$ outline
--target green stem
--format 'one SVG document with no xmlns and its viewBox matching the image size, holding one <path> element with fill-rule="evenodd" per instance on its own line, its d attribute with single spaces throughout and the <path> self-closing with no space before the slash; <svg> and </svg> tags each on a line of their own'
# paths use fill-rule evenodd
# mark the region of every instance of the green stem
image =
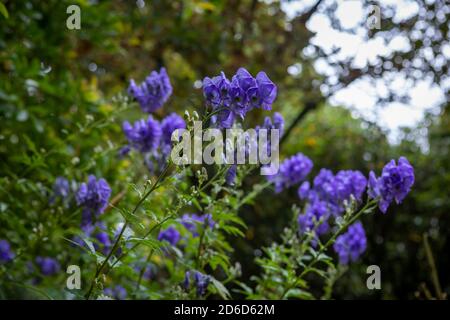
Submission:
<svg viewBox="0 0 450 320">
<path fill-rule="evenodd" d="M 310 272 L 310 270 L 318 261 L 318 257 L 330 247 L 334 242 L 338 236 L 347 230 L 349 226 L 359 219 L 361 215 L 365 213 L 367 209 L 372 208 L 370 207 L 377 203 L 376 199 L 371 199 L 373 200 L 367 202 L 364 207 L 357 212 L 351 219 L 342 225 L 340 229 L 323 245 L 313 259 L 304 269 L 292 284 L 287 287 L 282 293 L 279 298 L 280 300 L 284 298 L 289 291 L 297 286 L 300 281 L 306 274 Z"/>
<path fill-rule="evenodd" d="M 109 252 L 107 256 L 99 268 L 98 268 L 92 281 L 89 289 L 86 295 L 86 300 L 89 300 L 93 290 L 95 284 L 97 280 L 104 268 L 107 264 L 109 260 L 116 250 L 123 235 L 123 234 L 128 226 L 129 222 L 126 220 L 120 231 L 120 232 L 112 248 Z M 166 166 L 162 173 L 160 174 L 155 182 L 149 190 L 138 202 L 132 212 L 134 215 L 140 207 L 150 194 L 156 189 L 160 182 L 169 170 L 171 163 L 169 162 Z"/>
</svg>

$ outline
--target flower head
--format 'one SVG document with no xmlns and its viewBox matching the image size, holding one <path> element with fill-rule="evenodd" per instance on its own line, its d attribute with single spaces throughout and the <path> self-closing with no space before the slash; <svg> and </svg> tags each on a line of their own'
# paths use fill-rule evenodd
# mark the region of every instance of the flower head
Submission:
<svg viewBox="0 0 450 320">
<path fill-rule="evenodd" d="M 314 179 L 312 188 L 308 182 L 305 182 L 299 187 L 298 192 L 300 199 L 312 202 L 318 200 L 326 202 L 328 210 L 333 214 L 337 215 L 343 212 L 345 202 L 350 200 L 353 196 L 354 200 L 360 201 L 367 185 L 367 180 L 362 173 L 358 171 L 346 170 L 339 171 L 335 176 L 331 170 L 322 168 L 319 173 Z"/>
<path fill-rule="evenodd" d="M 207 103 L 214 109 L 222 108 L 218 115 L 213 117 L 213 121 L 220 128 L 231 128 L 236 118 L 244 118 L 248 112 L 254 108 L 262 108 L 269 111 L 277 95 L 277 90 L 276 86 L 267 76 L 265 72 L 259 72 L 255 78 L 244 68 L 240 68 L 232 78 L 232 80 L 227 79 L 223 72 L 218 76 L 211 78 L 206 76 L 203 81 L 203 93 Z"/>
<path fill-rule="evenodd" d="M 67 198 L 69 196 L 70 192 L 70 186 L 69 182 L 66 178 L 62 177 L 57 177 L 54 183 L 53 188 L 53 197 L 59 197 L 63 199 Z"/>
<path fill-rule="evenodd" d="M 211 280 L 209 275 L 202 274 L 201 272 L 194 270 L 190 271 L 185 272 L 185 278 L 183 282 L 183 285 L 186 290 L 190 290 L 192 278 L 193 278 L 193 284 L 195 285 L 196 289 L 197 296 L 203 296 L 206 292 L 206 290 Z"/>
<path fill-rule="evenodd" d="M 158 121 L 149 116 L 147 120 L 142 119 L 135 122 L 133 126 L 126 120 L 123 124 L 123 130 L 127 139 L 128 139 L 130 146 L 136 149 L 141 152 L 145 152 L 154 151 L 159 145 L 162 134 L 162 130 L 160 125 Z"/>
<path fill-rule="evenodd" d="M 299 153 L 285 160 L 280 166 L 279 173 L 272 176 L 268 176 L 269 181 L 273 181 L 275 185 L 275 191 L 280 193 L 283 189 L 288 188 L 299 183 L 307 177 L 311 170 L 313 166 L 312 161 L 306 156 L 301 153 Z"/>
<path fill-rule="evenodd" d="M 370 173 L 369 178 L 369 188 L 368 193 L 371 198 L 375 198 L 380 197 L 379 207 L 382 212 L 385 213 L 390 204 L 395 200 L 397 204 L 401 203 L 406 196 L 410 191 L 415 179 L 414 174 L 414 169 L 405 157 L 400 157 L 397 165 L 394 159 L 392 160 L 383 168 L 381 177 L 377 178 L 373 172 Z"/>
<path fill-rule="evenodd" d="M 102 178 L 98 179 L 94 176 L 90 175 L 87 183 L 82 183 L 79 188 L 76 194 L 76 198 L 77 204 L 84 207 L 84 212 L 88 214 L 94 213 L 95 214 L 101 214 L 107 206 L 111 193 L 111 189 L 106 180 Z"/>
<path fill-rule="evenodd" d="M 115 287 L 111 287 L 107 288 L 104 289 L 104 294 L 108 296 L 112 297 L 117 300 L 125 300 L 127 296 L 127 292 L 125 288 L 120 285 L 116 285 Z"/>
<path fill-rule="evenodd" d="M 340 264 L 347 265 L 350 261 L 354 262 L 363 254 L 366 249 L 367 245 L 367 241 L 364 229 L 361 223 L 358 221 L 353 224 L 349 227 L 347 232 L 337 237 L 336 241 L 334 244 L 334 250 L 338 255 Z"/>
<path fill-rule="evenodd" d="M 56 259 L 49 257 L 42 257 L 38 256 L 35 261 L 36 263 L 39 267 L 42 274 L 46 276 L 50 276 L 55 274 L 59 272 L 60 270 L 60 265 Z"/>
<path fill-rule="evenodd" d="M 317 235 L 321 235 L 329 231 L 329 225 L 327 221 L 329 216 L 329 211 L 327 207 L 327 203 L 322 201 L 314 201 L 307 206 L 305 213 L 298 216 L 298 223 L 300 232 L 303 233 L 309 231 L 314 231 Z"/>
<path fill-rule="evenodd" d="M 237 171 L 237 166 L 238 165 L 234 164 L 230 166 L 230 167 L 227 171 L 225 177 L 226 184 L 230 186 L 235 184 L 236 177 Z"/>
<path fill-rule="evenodd" d="M 211 214 L 198 215 L 196 214 L 184 214 L 181 219 L 181 223 L 185 228 L 191 232 L 194 237 L 198 236 L 198 227 L 201 226 L 201 227 L 206 226 L 212 228 L 214 227 L 215 223 L 213 219 L 212 218 Z"/>
<path fill-rule="evenodd" d="M 177 129 L 184 129 L 186 128 L 186 124 L 183 118 L 179 116 L 179 115 L 175 113 L 171 113 L 171 114 L 167 116 L 162 120 L 161 124 L 162 134 L 162 138 L 161 142 L 165 144 L 170 146 L 171 144 L 171 137 L 173 132 Z"/>
<path fill-rule="evenodd" d="M 11 261 L 13 260 L 15 256 L 11 249 L 9 242 L 6 240 L 1 239 L 0 242 L 0 264 L 6 263 Z"/>
<path fill-rule="evenodd" d="M 168 76 L 165 68 L 161 68 L 159 73 L 153 70 L 140 85 L 137 85 L 134 80 L 131 80 L 129 86 L 128 91 L 139 103 L 143 111 L 149 113 L 153 112 L 162 107 L 163 105 L 168 99 L 172 93 L 172 87 Z"/>
<path fill-rule="evenodd" d="M 175 246 L 178 242 L 180 239 L 180 233 L 173 227 L 169 227 L 166 229 L 159 232 L 158 239 L 160 241 L 166 241 L 170 243 L 171 245 Z"/>
</svg>

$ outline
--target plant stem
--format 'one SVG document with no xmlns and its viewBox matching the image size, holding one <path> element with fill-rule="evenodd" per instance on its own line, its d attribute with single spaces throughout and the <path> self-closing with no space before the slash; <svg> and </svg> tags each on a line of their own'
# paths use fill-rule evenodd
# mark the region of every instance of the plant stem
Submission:
<svg viewBox="0 0 450 320">
<path fill-rule="evenodd" d="M 129 223 L 126 219 L 125 222 L 121 229 L 119 234 L 112 248 L 103 262 L 97 270 L 86 295 L 86 300 L 89 300 L 96 282 L 101 273 L 111 257 L 115 252 L 124 233 Z M 141 198 L 133 209 L 132 214 L 135 214 L 140 207 L 149 195 L 156 189 L 160 182 L 169 170 L 171 163 L 169 162 L 166 166 L 162 173 L 160 174 L 155 182 L 146 194 Z"/>
<path fill-rule="evenodd" d="M 331 246 L 339 235 L 346 231 L 348 227 L 352 224 L 364 213 L 375 204 L 377 203 L 375 199 L 371 199 L 373 200 L 367 202 L 351 219 L 341 226 L 341 228 L 335 233 L 333 235 L 320 249 L 313 259 L 304 269 L 292 284 L 286 287 L 286 288 L 282 293 L 279 298 L 280 300 L 284 298 L 289 291 L 297 286 L 300 281 L 306 274 L 310 272 L 310 270 L 318 261 L 318 257 Z"/>
<path fill-rule="evenodd" d="M 438 299 L 444 299 L 444 297 L 440 284 L 437 270 L 433 255 L 429 244 L 428 238 L 428 234 L 424 234 L 423 238 L 425 250 L 427 258 L 431 271 L 431 276 L 432 280 L 436 293 L 437 300 Z"/>
</svg>

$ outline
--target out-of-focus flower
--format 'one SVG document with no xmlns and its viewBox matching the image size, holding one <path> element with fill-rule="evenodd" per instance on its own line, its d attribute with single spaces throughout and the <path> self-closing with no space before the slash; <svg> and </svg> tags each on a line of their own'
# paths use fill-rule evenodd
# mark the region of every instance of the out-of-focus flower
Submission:
<svg viewBox="0 0 450 320">
<path fill-rule="evenodd" d="M 361 172 L 352 170 L 340 170 L 335 177 L 336 181 L 336 188 L 338 199 L 342 201 L 349 199 L 351 195 L 358 200 L 361 200 L 363 194 L 366 188 L 367 184 L 367 180 Z"/>
<path fill-rule="evenodd" d="M 104 294 L 108 296 L 112 297 L 117 300 L 125 300 L 127 296 L 127 292 L 125 288 L 119 285 L 114 286 L 116 287 L 112 287 L 106 288 L 104 290 Z"/>
<path fill-rule="evenodd" d="M 314 231 L 317 235 L 321 235 L 329 231 L 329 225 L 327 221 L 329 217 L 329 211 L 327 207 L 327 203 L 322 201 L 316 200 L 307 206 L 304 214 L 299 215 L 298 219 L 299 229 L 302 234 L 308 231 Z"/>
<path fill-rule="evenodd" d="M 275 185 L 275 190 L 277 193 L 282 191 L 284 189 L 288 188 L 297 184 L 304 180 L 310 172 L 313 166 L 312 161 L 306 156 L 301 153 L 299 153 L 285 160 L 280 166 L 278 174 L 270 176 L 268 176 L 269 181 L 272 181 Z"/>
<path fill-rule="evenodd" d="M 141 152 L 145 152 L 154 151 L 159 145 L 162 134 L 162 130 L 159 122 L 150 115 L 147 120 L 142 119 L 135 122 L 133 126 L 126 120 L 123 124 L 123 130 L 128 141 L 130 146 L 136 149 Z"/>
<path fill-rule="evenodd" d="M 193 280 L 193 284 L 196 288 L 196 292 L 199 297 L 204 295 L 209 284 L 211 280 L 209 276 L 195 270 L 191 270 L 193 271 L 187 271 L 185 274 L 185 278 L 183 282 L 183 285 L 186 290 L 190 290 L 192 280 Z"/>
<path fill-rule="evenodd" d="M 119 149 L 118 154 L 119 159 L 122 159 L 128 155 L 131 150 L 130 146 L 126 145 Z"/>
<path fill-rule="evenodd" d="M 179 115 L 175 113 L 171 113 L 171 114 L 167 116 L 163 119 L 161 123 L 162 133 L 162 138 L 161 142 L 165 144 L 170 146 L 171 144 L 171 137 L 173 132 L 177 129 L 184 129 L 186 128 L 186 124 L 183 118 L 179 116 Z"/>
<path fill-rule="evenodd" d="M 362 224 L 358 221 L 353 224 L 348 228 L 347 232 L 337 237 L 336 241 L 334 244 L 334 250 L 338 255 L 340 264 L 347 265 L 350 261 L 352 262 L 356 261 L 365 251 L 367 246 L 367 241 L 364 229 Z"/>
<path fill-rule="evenodd" d="M 1 239 L 0 242 L 0 264 L 3 264 L 9 262 L 13 260 L 15 256 L 11 249 L 9 242 L 7 240 Z"/>
<path fill-rule="evenodd" d="M 227 171 L 225 177 L 226 184 L 230 186 L 233 185 L 234 185 L 236 177 L 237 171 L 237 166 L 238 165 L 234 164 L 230 166 L 230 167 Z"/>
<path fill-rule="evenodd" d="M 160 241 L 166 241 L 170 243 L 171 245 L 175 246 L 178 242 L 180 239 L 180 233 L 173 227 L 169 227 L 166 229 L 159 232 L 158 239 Z"/>
<path fill-rule="evenodd" d="M 168 76 L 165 68 L 161 68 L 159 73 L 153 70 L 140 85 L 137 85 L 134 80 L 131 80 L 129 86 L 128 91 L 139 103 L 143 111 L 149 113 L 153 112 L 162 107 L 167 101 L 171 95 L 173 90 Z"/>
<path fill-rule="evenodd" d="M 48 276 L 54 275 L 60 271 L 60 265 L 56 259 L 49 257 L 45 257 L 38 256 L 35 260 L 36 264 L 38 265 L 40 270 L 43 275 Z"/>
<path fill-rule="evenodd" d="M 76 194 L 76 198 L 77 204 L 84 208 L 83 213 L 83 220 L 82 224 L 92 223 L 92 214 L 98 215 L 102 213 L 106 207 L 108 203 L 111 193 L 111 189 L 106 180 L 102 178 L 98 179 L 94 176 L 90 175 L 87 183 L 82 183 L 79 188 Z"/>
<path fill-rule="evenodd" d="M 110 238 L 107 232 L 103 231 L 99 231 L 95 236 L 96 239 L 100 245 L 100 246 L 96 243 L 94 243 L 94 247 L 96 247 L 96 250 L 100 250 L 105 254 L 107 254 L 109 251 L 112 245 Z"/>
<path fill-rule="evenodd" d="M 262 126 L 257 126 L 255 129 L 257 133 L 257 138 L 259 142 L 259 136 L 262 128 L 267 130 L 267 143 L 266 147 L 267 151 L 267 155 L 270 156 L 271 154 L 271 142 L 272 134 L 271 130 L 275 129 L 279 130 L 278 135 L 280 139 L 283 134 L 284 128 L 284 120 L 283 116 L 279 113 L 275 112 L 273 116 L 273 120 L 269 117 L 265 117 L 264 122 Z M 263 148 L 263 145 L 259 147 Z"/>
<path fill-rule="evenodd" d="M 62 177 L 57 177 L 54 183 L 53 188 L 53 197 L 59 197 L 63 199 L 67 198 L 69 196 L 70 192 L 70 184 L 68 180 L 66 178 Z"/>
<path fill-rule="evenodd" d="M 199 226 L 202 227 L 206 225 L 208 227 L 213 228 L 215 224 L 211 214 L 198 215 L 196 214 L 184 214 L 181 219 L 181 223 L 185 228 L 191 232 L 194 237 L 198 236 L 198 230 Z"/>
<path fill-rule="evenodd" d="M 314 179 L 312 189 L 309 182 L 305 182 L 299 187 L 298 192 L 299 198 L 311 202 L 318 200 L 326 202 L 328 210 L 335 215 L 341 214 L 344 210 L 344 203 L 352 198 L 360 202 L 367 185 L 367 180 L 362 173 L 358 171 L 346 170 L 339 171 L 335 176 L 332 171 L 325 169 L 321 169 L 318 175 Z"/>
<path fill-rule="evenodd" d="M 369 189 L 368 191 L 369 197 L 374 198 L 380 197 L 379 206 L 380 210 L 385 214 L 389 206 L 394 200 L 399 205 L 410 191 L 415 179 L 414 173 L 414 169 L 405 157 L 400 157 L 397 165 L 394 159 L 392 160 L 383 168 L 381 177 L 377 178 L 373 172 L 370 173 L 369 178 Z"/>
</svg>

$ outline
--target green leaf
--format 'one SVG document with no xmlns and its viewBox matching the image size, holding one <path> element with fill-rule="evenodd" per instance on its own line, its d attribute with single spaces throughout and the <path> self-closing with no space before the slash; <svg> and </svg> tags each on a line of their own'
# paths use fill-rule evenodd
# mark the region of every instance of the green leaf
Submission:
<svg viewBox="0 0 450 320">
<path fill-rule="evenodd" d="M 1 1 L 0 4 L 0 13 L 7 19 L 9 18 L 9 14 L 5 6 Z"/>
<path fill-rule="evenodd" d="M 211 281 L 215 288 L 216 288 L 217 292 L 223 299 L 227 300 L 230 298 L 230 294 L 228 290 L 221 282 L 217 280 L 213 277 L 211 277 Z"/>
</svg>

